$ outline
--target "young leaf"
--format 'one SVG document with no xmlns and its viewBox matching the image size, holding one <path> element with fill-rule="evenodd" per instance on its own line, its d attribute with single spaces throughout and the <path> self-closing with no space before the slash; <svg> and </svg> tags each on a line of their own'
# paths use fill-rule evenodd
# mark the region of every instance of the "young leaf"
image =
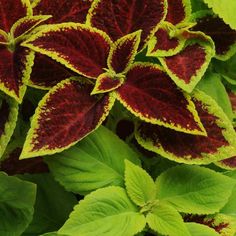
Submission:
<svg viewBox="0 0 236 236">
<path fill-rule="evenodd" d="M 4 97 L 0 97 L 0 115 L 1 113 L 0 120 L 0 160 L 10 140 L 16 126 L 17 119 L 18 115 L 18 105 L 13 99 Z"/>
<path fill-rule="evenodd" d="M 167 158 L 181 163 L 196 164 L 207 164 L 236 155 L 235 132 L 229 119 L 213 99 L 201 91 L 197 90 L 192 94 L 195 106 L 200 118 L 207 133 L 207 137 L 182 133 L 160 126 L 143 123 L 137 125 L 135 135 L 138 143 L 148 150 L 153 151 Z"/>
<path fill-rule="evenodd" d="M 138 212 L 138 208 L 130 201 L 124 189 L 117 187 L 106 187 L 98 190 L 86 196 L 74 209 L 69 218 L 64 225 L 58 232 L 60 234 L 64 234 L 72 236 L 82 235 L 91 236 L 109 236 L 113 235 L 120 236 L 131 236 L 136 234 L 142 231 L 146 224 L 145 218 L 142 214 Z"/>
<path fill-rule="evenodd" d="M 146 217 L 149 227 L 156 232 L 157 232 L 163 235 L 176 236 L 190 236 L 190 235 L 184 222 L 181 215 L 177 212 L 174 208 L 167 204 L 164 204 L 160 202 L 152 211 L 152 212 L 148 213 L 147 217 Z"/>
<path fill-rule="evenodd" d="M 34 35 L 22 44 L 22 45 L 42 54 L 46 55 L 57 61 L 61 63 L 71 70 L 87 77 L 96 79 L 98 76 L 104 72 L 104 68 L 107 68 L 107 60 L 110 49 L 111 41 L 109 37 L 105 33 L 101 31 L 83 24 L 75 23 L 63 23 L 61 24 L 47 26 L 45 29 Z"/>
<path fill-rule="evenodd" d="M 178 211 L 186 213 L 201 214 L 212 214 L 220 211 L 221 208 L 227 203 L 228 199 L 231 194 L 236 182 L 230 178 L 206 168 L 195 166 L 180 165 L 180 166 L 174 167 L 168 170 L 159 176 L 156 181 L 157 189 L 157 198 L 161 200 L 169 203 L 173 205 Z"/>
<path fill-rule="evenodd" d="M 125 143 L 121 140 L 113 133 L 106 128 L 102 126 L 81 141 L 75 146 L 61 153 L 45 159 L 49 167 L 49 168 L 57 181 L 69 191 L 81 194 L 86 194 L 99 188 L 106 187 L 111 185 L 124 186 L 124 160 L 126 159 L 136 164 L 139 164 L 138 155 Z"/>
<path fill-rule="evenodd" d="M 226 24 L 229 24 L 231 28 L 236 30 L 236 14 L 235 16 L 236 2 L 233 0 L 228 0 L 226 5 L 224 0 L 217 0 L 219 1 L 211 0 L 204 0 L 205 3 L 208 4 L 209 7 L 213 9 L 214 12 L 220 16 L 220 18 L 222 18 Z"/>
<path fill-rule="evenodd" d="M 0 29 L 5 31 L 6 32 L 10 32 L 10 30 L 13 24 L 18 20 L 23 17 L 32 15 L 32 10 L 31 5 L 29 0 L 1 0 L 0 3 L 1 7 L 0 22 Z"/>
<path fill-rule="evenodd" d="M 205 225 L 200 224 L 196 223 L 186 223 L 186 225 L 191 236 L 219 236 L 219 234 L 213 229 Z"/>
<path fill-rule="evenodd" d="M 119 1 L 113 0 L 109 1 L 105 0 L 95 0 L 90 8 L 89 13 L 87 17 L 87 24 L 97 28 L 105 32 L 115 41 L 120 38 L 135 31 L 142 30 L 142 35 L 141 40 L 140 47 L 141 49 L 151 36 L 152 32 L 157 26 L 165 17 L 167 8 L 166 0 L 153 0 L 133 1 L 123 0 Z"/>
<path fill-rule="evenodd" d="M 131 68 L 127 74 L 125 83 L 117 90 L 117 98 L 127 109 L 140 119 L 153 124 L 163 125 L 164 126 L 176 130 L 188 133 L 204 135 L 205 131 L 203 127 L 193 104 L 188 95 L 179 90 L 173 82 L 160 66 L 149 63 L 135 63 Z"/>
<path fill-rule="evenodd" d="M 105 119 L 114 103 L 114 99 L 113 94 L 89 96 L 93 88 L 92 84 L 82 81 L 83 79 L 74 80 L 68 79 L 63 81 L 50 90 L 40 102 L 35 114 L 32 119 L 31 128 L 28 133 L 21 156 L 21 159 L 57 153 L 68 148 L 76 143 L 99 126 Z"/>
<path fill-rule="evenodd" d="M 129 161 L 125 159 L 125 180 L 126 190 L 129 196 L 133 202 L 137 205 L 142 207 L 156 199 L 156 186 L 151 176 L 144 170 L 140 167 L 135 165 Z"/>
<path fill-rule="evenodd" d="M 33 184 L 19 179 L 15 177 L 9 177 L 4 173 L 0 171 L 0 215 L 1 219 L 0 230 L 1 234 L 5 236 L 15 236 L 22 235 L 23 231 L 27 228 L 33 217 L 34 208 L 33 207 L 35 202 L 36 192 L 36 186 Z"/>
<path fill-rule="evenodd" d="M 22 179 L 37 184 L 37 194 L 36 198 L 35 209 L 33 219 L 29 226 L 24 232 L 23 236 L 39 235 L 46 232 L 58 230 L 64 223 L 67 219 L 77 201 L 74 195 L 65 191 L 51 176 L 50 174 L 41 174 L 31 175 L 27 174 L 27 175 L 18 176 Z"/>
</svg>

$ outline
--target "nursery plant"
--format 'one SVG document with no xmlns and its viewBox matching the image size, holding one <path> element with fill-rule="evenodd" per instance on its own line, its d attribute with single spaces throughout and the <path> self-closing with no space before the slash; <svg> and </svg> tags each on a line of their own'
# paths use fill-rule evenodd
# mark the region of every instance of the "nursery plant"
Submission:
<svg viewBox="0 0 236 236">
<path fill-rule="evenodd" d="M 236 0 L 25 0 L 0 0 L 0 236 L 163 236 L 236 236 L 236 13 Z"/>
</svg>

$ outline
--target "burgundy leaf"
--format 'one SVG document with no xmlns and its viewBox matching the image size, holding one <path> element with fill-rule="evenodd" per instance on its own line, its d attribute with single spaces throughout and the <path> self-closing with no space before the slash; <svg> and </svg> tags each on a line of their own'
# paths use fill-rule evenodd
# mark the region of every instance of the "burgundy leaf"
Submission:
<svg viewBox="0 0 236 236">
<path fill-rule="evenodd" d="M 192 133 L 204 134 L 204 128 L 203 128 L 193 105 L 187 95 L 180 91 L 166 73 L 161 68 L 154 64 L 136 63 L 132 67 L 126 76 L 126 80 L 123 86 L 122 86 L 117 90 L 118 98 L 132 113 L 141 119 L 148 122 L 161 125 L 185 132 Z"/>
<path fill-rule="evenodd" d="M 30 2 L 26 0 L 0 0 L 0 13 L 1 11 L 0 18 L 0 29 L 1 29 L 9 33 L 12 26 L 15 22 L 21 18 L 31 14 L 32 13 L 32 9 L 30 7 Z"/>
<path fill-rule="evenodd" d="M 86 19 L 87 14 L 92 2 L 92 0 L 76 0 L 78 1 L 72 0 L 40 0 L 38 4 L 34 7 L 33 11 L 35 15 L 40 14 L 46 14 L 54 16 L 47 22 L 51 24 L 54 23 L 73 22 L 84 23 Z"/>
<path fill-rule="evenodd" d="M 107 35 L 101 31 L 92 28 L 82 24 L 76 23 L 65 23 L 61 24 L 49 26 L 32 37 L 22 45 L 28 47 L 33 50 L 40 53 L 44 54 L 60 62 L 70 69 L 74 71 L 87 77 L 94 78 L 96 79 L 98 76 L 104 72 L 104 68 L 107 68 L 107 60 L 110 49 L 111 41 Z"/>
<path fill-rule="evenodd" d="M 119 0 L 121 1 L 113 0 L 95 0 L 92 6 L 87 18 L 87 22 L 91 25 L 105 32 L 115 41 L 123 36 L 138 30 L 142 30 L 141 46 L 143 46 L 148 39 L 150 34 L 163 19 L 164 19 L 166 11 L 166 4 L 164 0 Z"/>
<path fill-rule="evenodd" d="M 49 92 L 40 103 L 32 120 L 31 128 L 26 139 L 21 157 L 22 159 L 32 157 L 56 153 L 61 151 L 71 146 L 83 138 L 99 126 L 104 120 L 108 114 L 114 102 L 114 98 L 109 95 L 101 95 L 89 96 L 93 88 L 92 84 L 82 82 L 68 79 L 60 83 L 51 90 Z"/>
</svg>

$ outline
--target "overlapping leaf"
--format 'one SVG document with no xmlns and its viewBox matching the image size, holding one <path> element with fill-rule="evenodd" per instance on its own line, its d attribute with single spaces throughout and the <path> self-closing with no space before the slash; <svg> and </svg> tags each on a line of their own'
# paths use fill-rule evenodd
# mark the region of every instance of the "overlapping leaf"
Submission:
<svg viewBox="0 0 236 236">
<path fill-rule="evenodd" d="M 169 159 L 179 162 L 200 164 L 204 164 L 213 162 L 234 156 L 236 150 L 235 145 L 236 135 L 231 123 L 225 114 L 212 98 L 197 90 L 193 94 L 193 100 L 202 123 L 205 128 L 207 133 L 206 137 L 203 136 L 186 134 L 166 128 L 145 123 L 143 123 L 136 128 L 136 138 L 141 145 L 147 149 L 156 152 Z"/>
<path fill-rule="evenodd" d="M 137 63 L 132 66 L 132 67 L 126 76 L 126 81 L 117 91 L 118 98 L 131 112 L 144 121 L 154 124 L 162 125 L 169 128 L 189 133 L 200 134 L 204 134 L 204 129 L 195 110 L 195 108 L 188 95 L 181 92 L 163 70 L 158 66 L 153 64 Z M 178 101 L 179 105 L 175 105 Z"/>
<path fill-rule="evenodd" d="M 83 78 L 77 81 L 68 79 L 63 81 L 53 88 L 41 101 L 32 120 L 31 127 L 27 137 L 21 157 L 22 159 L 37 156 L 56 153 L 69 147 L 77 142 L 100 125 L 104 120 L 108 114 L 114 102 L 113 94 L 105 95 L 100 95 L 90 96 L 93 86 L 88 82 L 82 82 Z"/>
<path fill-rule="evenodd" d="M 151 36 L 152 32 L 161 21 L 165 18 L 167 5 L 165 0 L 150 0 L 138 1 L 134 0 L 130 1 L 126 0 L 119 1 L 113 0 L 109 1 L 105 0 L 95 0 L 92 5 L 87 18 L 87 24 L 100 29 L 105 32 L 115 41 L 123 36 L 138 30 L 142 30 L 142 34 L 140 47 L 141 49 Z"/>
</svg>

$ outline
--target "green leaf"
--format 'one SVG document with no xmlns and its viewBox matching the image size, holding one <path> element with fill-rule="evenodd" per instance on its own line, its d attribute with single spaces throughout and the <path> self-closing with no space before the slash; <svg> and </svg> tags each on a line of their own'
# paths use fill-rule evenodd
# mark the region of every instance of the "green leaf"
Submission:
<svg viewBox="0 0 236 236">
<path fill-rule="evenodd" d="M 180 214 L 172 207 L 166 204 L 159 203 L 161 204 L 157 205 L 155 209 L 150 213 L 148 213 L 147 218 L 147 222 L 150 228 L 155 231 L 159 233 L 164 235 L 175 236 L 190 236 L 190 235 L 182 218 Z"/>
<path fill-rule="evenodd" d="M 191 236 L 219 236 L 219 234 L 213 229 L 205 225 L 194 223 L 186 223 L 186 225 L 189 231 Z"/>
<path fill-rule="evenodd" d="M 146 222 L 145 217 L 140 213 L 138 209 L 129 199 L 124 189 L 119 187 L 111 186 L 112 187 L 103 188 L 96 191 L 86 196 L 74 209 L 68 220 L 62 228 L 58 232 L 62 234 L 67 234 L 71 236 L 76 236 L 80 235 L 87 236 L 114 236 L 131 236 L 136 234 L 142 231 L 145 226 Z"/>
<path fill-rule="evenodd" d="M 149 202 L 154 201 L 156 197 L 156 186 L 152 178 L 145 170 L 140 167 L 135 165 L 129 161 L 125 160 L 125 183 L 127 192 L 132 201 L 138 205 L 139 206 L 143 206 Z"/>
<path fill-rule="evenodd" d="M 67 235 L 62 234 L 64 235 L 60 234 L 59 234 L 56 232 L 48 232 L 50 233 L 46 233 L 42 235 L 39 236 L 69 236 Z"/>
<path fill-rule="evenodd" d="M 31 221 L 33 217 L 34 208 L 33 207 L 35 202 L 36 192 L 36 186 L 33 184 L 19 179 L 15 177 L 11 177 L 0 171 L 0 220 L 1 218 L 0 227 L 0 235 L 5 236 L 20 236 L 27 227 Z"/>
<path fill-rule="evenodd" d="M 192 12 L 201 11 L 199 10 L 204 10 L 208 9 L 207 5 L 202 1 L 204 0 L 191 0 L 192 10 Z"/>
<path fill-rule="evenodd" d="M 171 168 L 159 176 L 156 181 L 157 189 L 157 198 L 165 201 L 172 204 L 178 211 L 186 213 L 201 214 L 212 214 L 220 211 L 220 210 L 227 202 L 232 192 L 232 190 L 235 185 L 235 181 L 228 177 L 209 169 L 197 166 L 192 166 L 183 165 Z"/>
<path fill-rule="evenodd" d="M 223 110 L 230 120 L 232 120 L 234 115 L 233 114 L 232 107 L 229 98 L 228 94 L 222 82 L 221 81 L 221 77 L 219 74 L 213 73 L 208 72 L 200 82 L 197 88 L 212 97 Z M 215 84 L 214 85 L 214 86 L 211 85 Z"/>
<path fill-rule="evenodd" d="M 63 187 L 62 187 L 52 178 L 50 174 L 37 174 L 31 175 L 27 174 L 20 177 L 31 182 L 37 184 L 37 194 L 36 199 L 35 210 L 33 220 L 22 236 L 33 236 L 42 234 L 51 231 L 58 230 L 62 226 L 69 216 L 73 209 L 73 207 L 77 202 L 77 201 L 74 195 L 65 191 Z"/>
<path fill-rule="evenodd" d="M 235 12 L 236 6 L 236 1 L 234 0 L 213 0 L 204 0 L 205 3 L 208 4 L 209 7 L 213 9 L 213 11 L 217 14 L 223 19 L 225 23 L 229 24 L 231 28 L 236 30 L 236 16 Z"/>
<path fill-rule="evenodd" d="M 121 140 L 113 133 L 104 127 L 101 127 L 73 147 L 59 154 L 57 154 L 45 159 L 52 173 L 57 181 L 58 181 L 69 191 L 82 194 L 86 194 L 96 189 L 112 185 L 120 186 L 124 186 L 124 160 L 128 159 L 136 164 L 140 163 L 138 156 L 128 145 Z"/>
</svg>

